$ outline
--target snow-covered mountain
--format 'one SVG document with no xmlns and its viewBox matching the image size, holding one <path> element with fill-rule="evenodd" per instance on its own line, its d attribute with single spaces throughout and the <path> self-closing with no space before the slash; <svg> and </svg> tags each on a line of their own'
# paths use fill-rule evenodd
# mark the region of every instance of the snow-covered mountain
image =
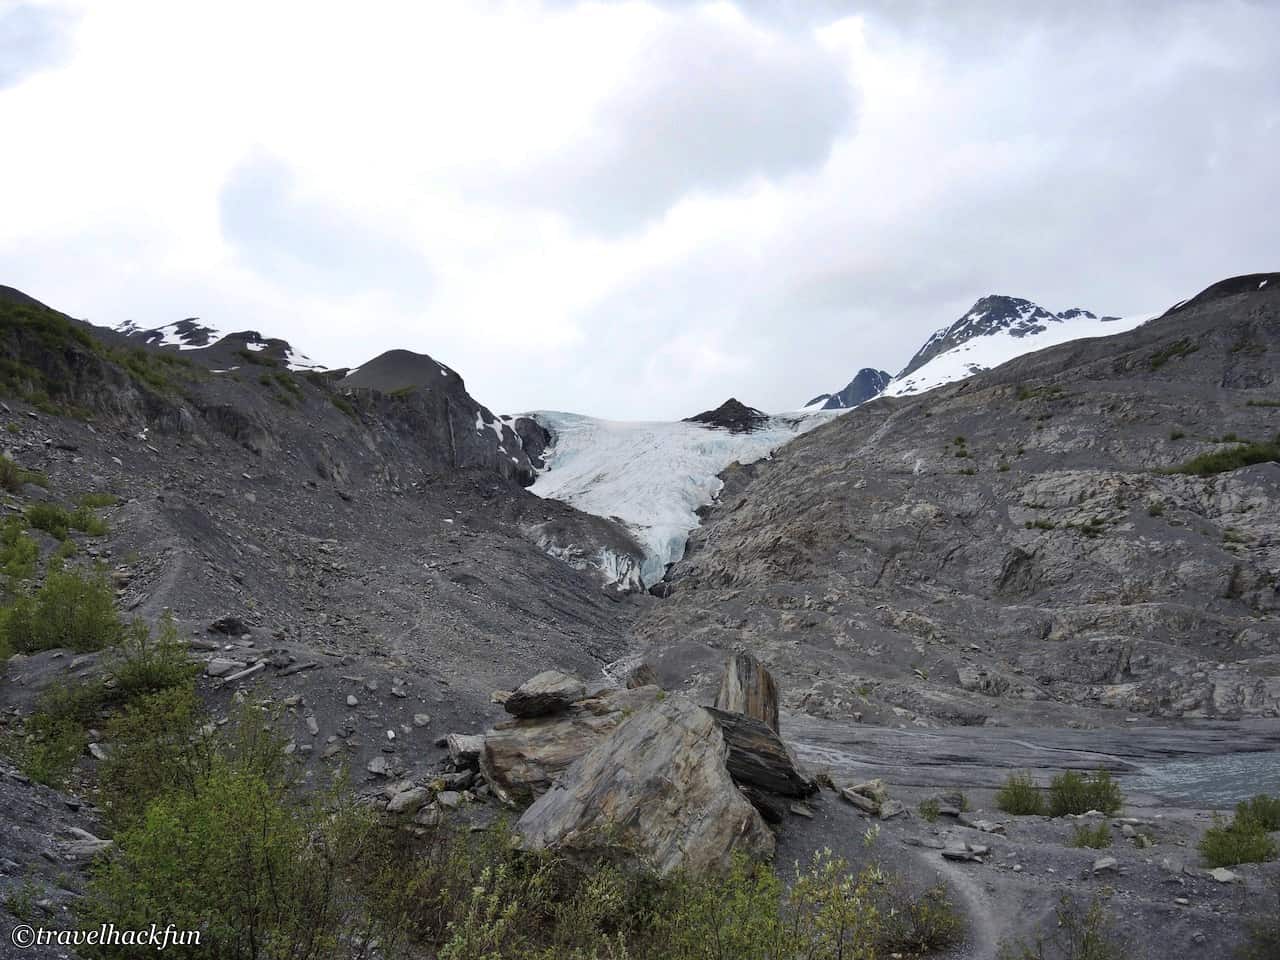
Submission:
<svg viewBox="0 0 1280 960">
<path fill-rule="evenodd" d="M 537 495 L 566 502 L 582 511 L 622 522 L 642 545 L 646 553 L 640 577 L 647 588 L 661 579 L 668 565 L 682 557 L 689 532 L 699 524 L 697 509 L 712 502 L 723 486 L 718 474 L 733 462 L 748 463 L 767 457 L 779 446 L 828 420 L 827 416 L 808 414 L 771 416 L 748 432 L 688 421 L 670 422 L 609 421 L 571 413 L 543 411 L 528 414 L 553 435 L 545 454 L 546 465 L 530 489 Z"/>
<path fill-rule="evenodd" d="M 193 350 L 210 346 L 223 336 L 216 328 L 200 323 L 199 317 L 193 317 L 152 328 L 142 328 L 132 321 L 125 321 L 114 328 L 116 332 L 130 339 L 158 347 L 173 347 L 179 350 Z"/>
<path fill-rule="evenodd" d="M 1055 314 L 1029 301 L 1016 298 L 994 296 L 983 298 L 951 326 L 935 332 L 902 372 L 889 383 L 883 392 L 887 397 L 918 394 L 947 383 L 965 379 L 983 370 L 990 369 L 1022 355 L 1075 340 L 1114 335 L 1134 329 L 1156 314 L 1148 314 L 1130 317 L 1100 317 L 1079 307 Z"/>
<path fill-rule="evenodd" d="M 821 394 L 804 405 L 805 410 L 817 409 L 831 410 L 852 408 L 880 394 L 892 379 L 892 375 L 885 371 L 868 368 L 862 368 L 856 375 L 853 380 L 842 389 L 833 394 Z"/>
<path fill-rule="evenodd" d="M 814 397 L 804 409 L 847 409 L 880 395 L 896 396 L 917 394 L 999 365 L 1025 354 L 1074 340 L 1116 334 L 1133 329 L 1150 319 L 1154 314 L 1122 318 L 1098 315 L 1078 307 L 1054 313 L 1026 299 L 997 295 L 980 298 L 961 318 L 931 335 L 896 377 L 865 367 L 841 393 Z"/>
</svg>

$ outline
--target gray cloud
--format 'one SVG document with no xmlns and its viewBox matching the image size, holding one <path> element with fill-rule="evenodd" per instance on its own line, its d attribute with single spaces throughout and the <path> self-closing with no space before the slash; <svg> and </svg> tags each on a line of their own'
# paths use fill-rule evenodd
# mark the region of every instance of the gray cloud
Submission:
<svg viewBox="0 0 1280 960">
<path fill-rule="evenodd" d="M 563 153 L 529 170 L 512 185 L 512 193 L 557 208 L 592 230 L 614 234 L 640 226 L 691 192 L 731 189 L 754 177 L 776 178 L 822 165 L 835 139 L 848 131 L 853 120 L 854 100 L 841 62 L 811 41 L 730 29 L 702 16 L 673 18 L 651 42 L 638 71 L 602 104 L 585 140 L 567 145 Z"/>
<path fill-rule="evenodd" d="M 304 197 L 298 193 L 296 179 L 288 167 L 273 158 L 258 155 L 240 165 L 226 182 L 218 199 L 223 235 L 234 245 L 245 264 L 256 272 L 274 280 L 340 296 L 370 291 L 389 293 L 413 303 L 425 298 L 430 288 L 430 270 L 421 255 L 410 246 L 362 223 L 359 217 L 327 201 Z"/>
<path fill-rule="evenodd" d="M 56 65 L 65 57 L 69 47 L 69 35 L 75 24 L 75 18 L 67 12 L 50 7 L 26 3 L 0 6 L 0 90 L 17 84 L 32 74 Z"/>
</svg>

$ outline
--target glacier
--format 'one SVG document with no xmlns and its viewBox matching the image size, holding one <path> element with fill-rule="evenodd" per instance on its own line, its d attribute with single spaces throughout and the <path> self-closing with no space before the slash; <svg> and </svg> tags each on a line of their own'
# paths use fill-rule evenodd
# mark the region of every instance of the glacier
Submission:
<svg viewBox="0 0 1280 960">
<path fill-rule="evenodd" d="M 668 565 L 682 558 L 690 531 L 699 525 L 698 509 L 715 501 L 723 485 L 718 475 L 734 461 L 745 464 L 766 458 L 791 439 L 826 422 L 836 411 L 813 411 L 772 416 L 761 428 L 749 433 L 732 433 L 723 429 L 682 421 L 613 421 L 559 411 L 538 411 L 526 414 L 551 432 L 553 439 L 545 455 L 547 463 L 530 489 L 537 496 L 564 501 L 582 511 L 621 522 L 646 551 L 639 577 L 645 588 L 661 580 Z"/>
</svg>

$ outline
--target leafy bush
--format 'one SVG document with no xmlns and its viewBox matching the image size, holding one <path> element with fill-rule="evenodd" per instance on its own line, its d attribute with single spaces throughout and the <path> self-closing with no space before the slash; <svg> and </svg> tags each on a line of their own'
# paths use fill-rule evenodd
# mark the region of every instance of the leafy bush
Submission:
<svg viewBox="0 0 1280 960">
<path fill-rule="evenodd" d="M 936 822 L 940 814 L 940 802 L 936 799 L 927 799 L 920 802 L 917 809 L 923 819 L 930 823 Z"/>
<path fill-rule="evenodd" d="M 1170 344 L 1158 351 L 1149 358 L 1149 365 L 1152 370 L 1157 370 L 1173 359 L 1187 356 L 1198 351 L 1200 347 L 1188 338 L 1182 338 Z"/>
<path fill-rule="evenodd" d="M 1114 919 L 1097 898 L 1093 899 L 1086 906 L 1069 895 L 1063 895 L 1056 910 L 1056 928 L 1051 936 L 1037 938 L 1033 944 L 1022 941 L 1001 943 L 998 960 L 1127 960 L 1131 955 L 1129 946 L 1115 930 Z"/>
<path fill-rule="evenodd" d="M 1123 805 L 1123 796 L 1118 785 L 1107 771 L 1101 770 L 1087 777 L 1075 771 L 1068 771 L 1052 779 L 1049 790 L 1049 815 L 1055 817 L 1071 814 L 1077 815 L 1096 810 L 1108 815 L 1118 814 Z"/>
<path fill-rule="evenodd" d="M 118 641 L 123 630 L 115 610 L 112 590 L 101 572 L 87 574 L 74 570 L 50 570 L 43 585 L 33 594 L 19 596 L 10 604 L 0 609 L 0 644 L 14 651 L 28 653 L 65 646 L 78 652 L 98 650 Z"/>
<path fill-rule="evenodd" d="M 72 511 L 55 504 L 41 503 L 30 506 L 26 512 L 27 520 L 31 527 L 42 530 L 59 540 L 66 539 L 72 529 L 81 531 L 91 536 L 103 536 L 107 531 L 107 524 L 84 505 Z"/>
<path fill-rule="evenodd" d="M 996 805 L 1001 811 L 1015 815 L 1040 815 L 1044 813 L 1044 799 L 1029 773 L 1014 773 L 1009 776 L 1005 784 L 996 794 Z"/>
<path fill-rule="evenodd" d="M 38 546 L 33 539 L 26 534 L 24 521 L 19 517 L 9 517 L 0 526 L 0 571 L 12 580 L 30 579 L 35 575 L 39 552 Z"/>
<path fill-rule="evenodd" d="M 134 620 L 125 632 L 111 664 L 118 697 L 126 700 L 182 685 L 193 678 L 197 670 L 187 653 L 187 646 L 179 637 L 174 623 L 170 617 L 160 621 L 156 637 L 144 621 Z"/>
<path fill-rule="evenodd" d="M 1242 863 L 1265 862 L 1277 858 L 1277 847 L 1260 822 L 1248 817 L 1236 816 L 1230 823 L 1215 813 L 1213 826 L 1206 831 L 1197 847 L 1210 867 L 1226 867 Z"/>
<path fill-rule="evenodd" d="M 1189 460 L 1169 472 L 1201 476 L 1210 476 L 1260 463 L 1280 461 L 1280 435 L 1275 440 L 1268 442 L 1242 443 L 1228 449 L 1200 455 Z"/>
<path fill-rule="evenodd" d="M 1107 823 L 1103 822 L 1091 827 L 1087 824 L 1079 824 L 1074 827 L 1070 843 L 1071 847 L 1082 848 L 1102 849 L 1110 846 L 1112 842 L 1112 835 Z"/>
<path fill-rule="evenodd" d="M 1236 808 L 1236 819 L 1255 822 L 1266 832 L 1280 831 L 1280 798 L 1260 794 L 1248 801 L 1241 801 Z"/>
<path fill-rule="evenodd" d="M 31 483 L 44 487 L 48 487 L 48 478 L 38 472 L 25 470 L 6 456 L 0 455 L 0 488 L 12 493 L 20 493 L 24 485 Z"/>
</svg>

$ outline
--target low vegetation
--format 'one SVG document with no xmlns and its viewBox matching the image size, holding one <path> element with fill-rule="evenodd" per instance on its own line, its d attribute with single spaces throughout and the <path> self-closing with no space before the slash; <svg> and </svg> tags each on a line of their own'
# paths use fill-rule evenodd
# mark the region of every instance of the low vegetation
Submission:
<svg viewBox="0 0 1280 960">
<path fill-rule="evenodd" d="M 123 634 L 122 626 L 115 610 L 113 593 L 104 573 L 51 569 L 39 589 L 28 593 L 21 593 L 0 609 L 0 651 L 29 653 L 61 647 L 80 652 L 99 650 L 119 642 Z"/>
<path fill-rule="evenodd" d="M 1274 440 L 1267 442 L 1238 443 L 1228 449 L 1211 452 L 1192 458 L 1169 472 L 1198 476 L 1210 476 L 1261 463 L 1280 461 L 1280 434 Z"/>
<path fill-rule="evenodd" d="M 1275 960 L 1280 957 L 1280 879 L 1272 879 L 1270 893 L 1264 897 L 1260 909 L 1247 919 L 1247 938 L 1237 951 L 1238 960 Z"/>
<path fill-rule="evenodd" d="M 1098 811 L 1108 815 L 1119 813 L 1123 805 L 1123 796 L 1118 784 L 1107 771 L 1101 769 L 1088 777 L 1075 771 L 1068 771 L 1052 779 L 1049 789 L 1048 814 L 1054 817 L 1083 814 L 1092 811 Z"/>
<path fill-rule="evenodd" d="M 1103 849 L 1112 845 L 1112 837 L 1110 829 L 1106 822 L 1101 822 L 1095 825 L 1077 824 L 1073 829 L 1069 846 L 1081 848 Z"/>
<path fill-rule="evenodd" d="M 1155 353 L 1148 359 L 1150 369 L 1155 370 L 1159 369 L 1173 359 L 1186 357 L 1198 351 L 1200 347 L 1188 338 L 1182 338 L 1171 343 Z"/>
<path fill-rule="evenodd" d="M 25 484 L 34 484 L 48 488 L 48 478 L 41 473 L 24 469 L 12 460 L 6 456 L 0 455 L 0 487 L 11 493 L 20 493 Z"/>
<path fill-rule="evenodd" d="M 35 575 L 39 554 L 38 544 L 26 533 L 26 525 L 22 517 L 10 516 L 0 523 L 0 572 L 8 579 L 12 591 L 14 582 L 31 579 Z"/>
<path fill-rule="evenodd" d="M 1100 899 L 1094 898 L 1086 903 L 1067 894 L 1062 897 L 1055 912 L 1056 925 L 1053 932 L 1029 942 L 1024 940 L 1002 943 L 998 954 L 999 960 L 1127 960 L 1131 955 L 1130 946 L 1117 931 L 1114 919 Z"/>
<path fill-rule="evenodd" d="M 1004 785 L 996 794 L 996 807 L 1004 812 L 1014 815 L 1042 815 L 1045 811 L 1044 799 L 1029 773 L 1014 773 L 1009 776 Z"/>
<path fill-rule="evenodd" d="M 65 540 L 70 534 L 70 530 L 77 530 L 91 536 L 104 536 L 107 531 L 107 523 L 86 506 L 80 506 L 73 510 L 52 503 L 37 503 L 28 507 L 26 513 L 27 521 L 32 528 L 43 530 L 59 540 Z"/>
<path fill-rule="evenodd" d="M 1269 834 L 1280 830 L 1280 798 L 1259 795 L 1251 800 L 1239 803 L 1230 822 L 1215 814 L 1213 826 L 1206 831 L 1199 844 L 1199 850 L 1210 867 L 1226 867 L 1242 863 L 1263 862 L 1276 859 L 1278 855 L 1277 845 Z"/>
</svg>

